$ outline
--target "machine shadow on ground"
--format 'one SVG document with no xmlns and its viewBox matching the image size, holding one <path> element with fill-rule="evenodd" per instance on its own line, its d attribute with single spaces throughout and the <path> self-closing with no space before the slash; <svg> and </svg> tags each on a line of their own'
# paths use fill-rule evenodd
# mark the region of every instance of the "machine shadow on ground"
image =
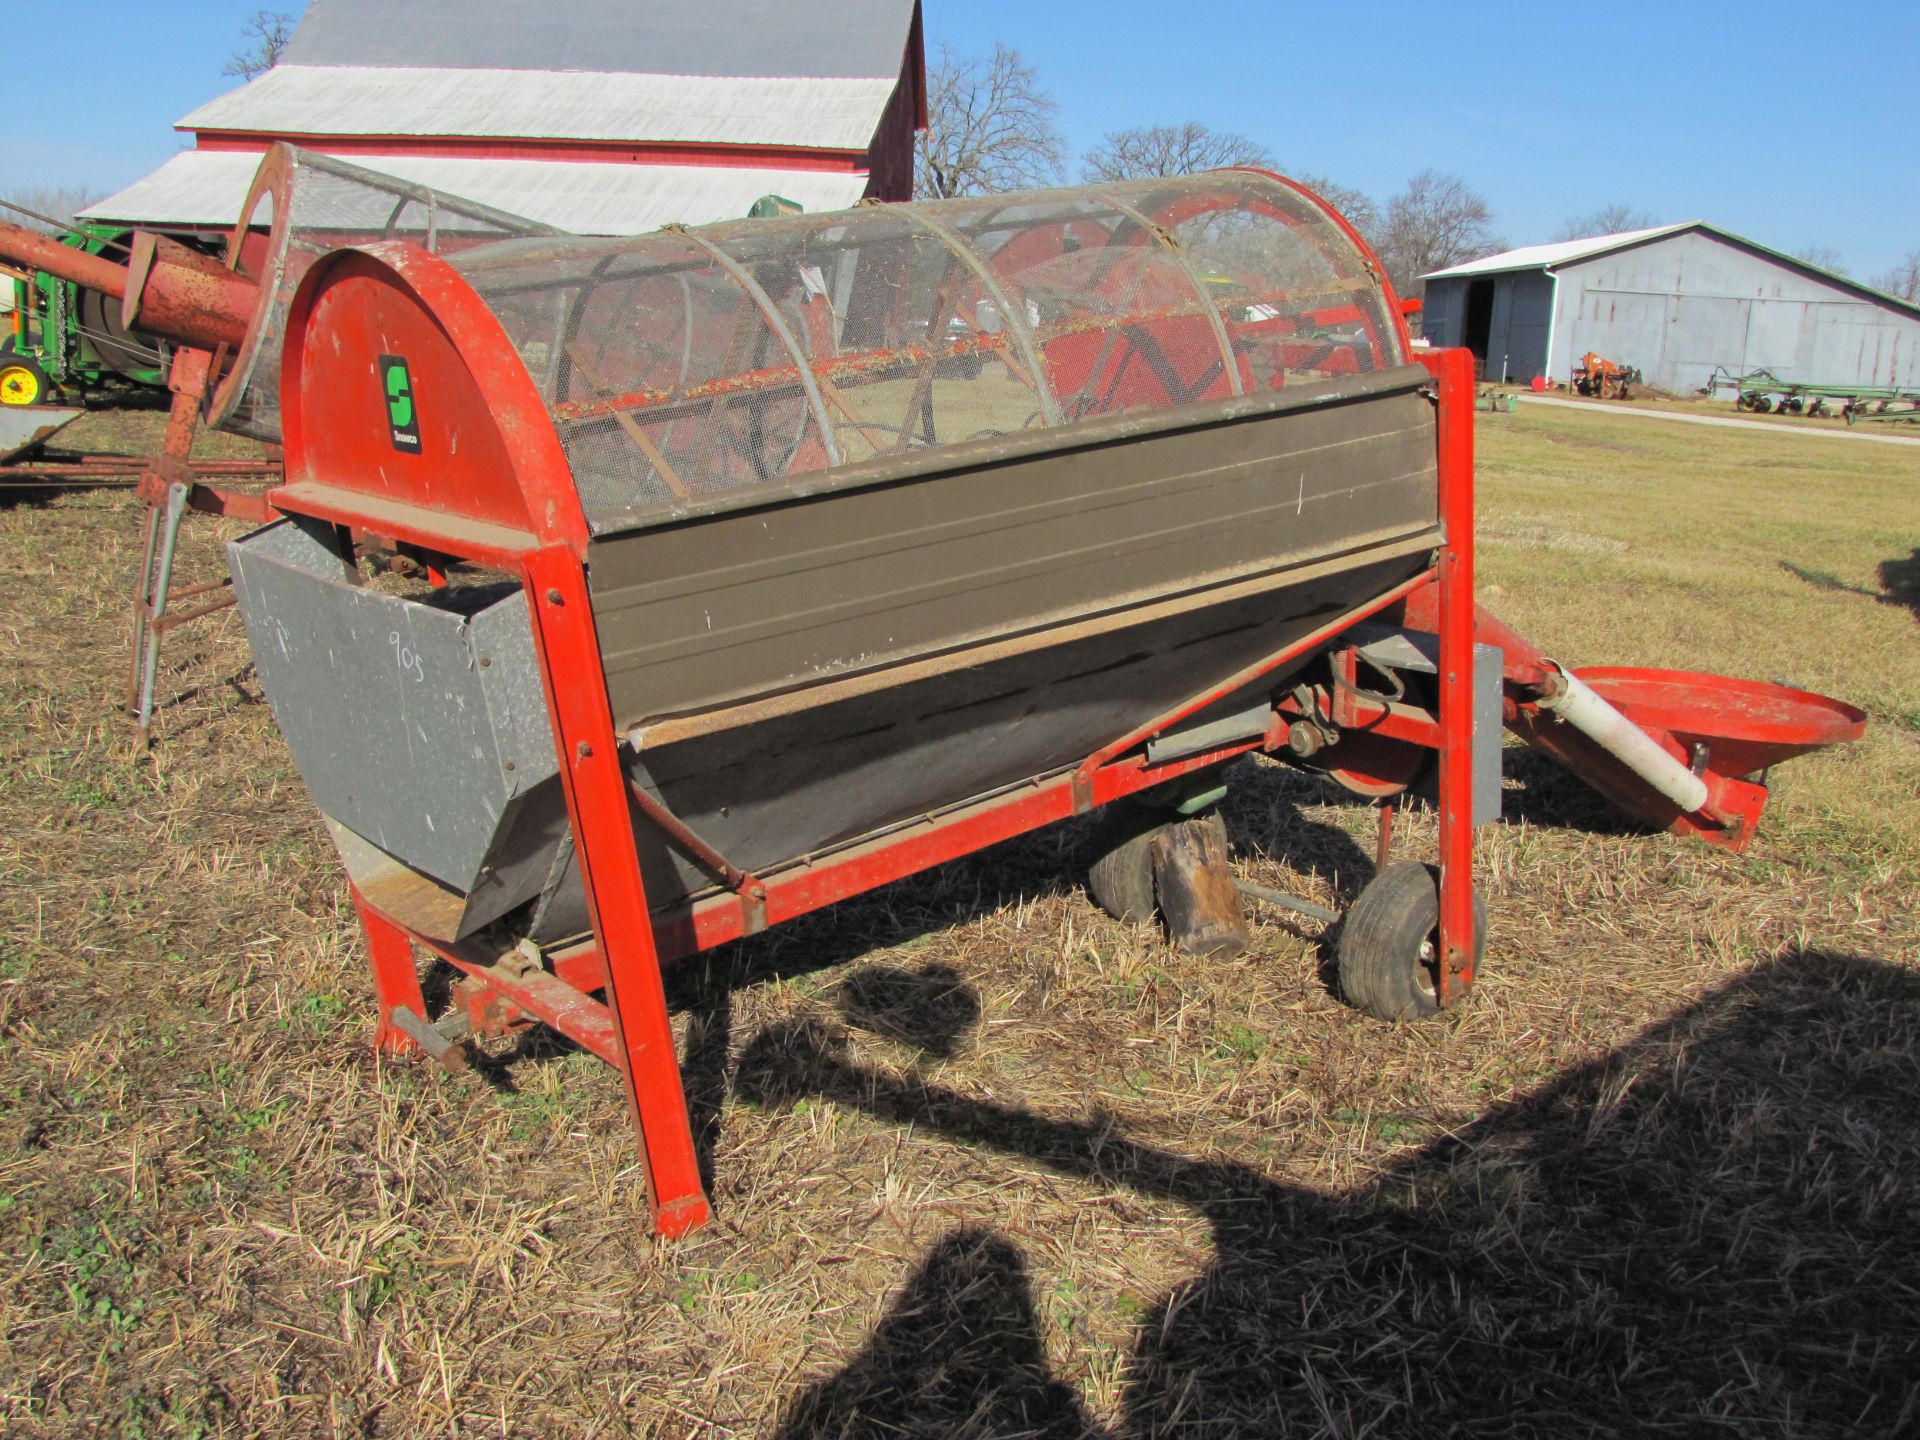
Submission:
<svg viewBox="0 0 1920 1440">
<path fill-rule="evenodd" d="M 822 973 L 1005 910 L 1070 893 L 1086 878 L 1099 816 L 1064 822 L 790 922 L 764 934 L 675 962 L 664 971 L 669 1009 L 688 1018 L 680 1060 L 705 1184 L 714 1185 L 713 1152 L 728 1088 L 729 1057 L 734 1047 L 734 996 L 746 988 Z M 1240 765 L 1225 809 L 1236 851 L 1280 860 L 1301 872 L 1327 876 L 1350 898 L 1373 875 L 1373 859 L 1336 826 L 1308 819 L 1298 807 L 1326 800 L 1332 790 L 1313 778 L 1271 766 Z M 840 986 L 836 998 L 853 1021 L 934 1057 L 944 1057 L 955 1034 L 952 1010 L 970 1023 L 979 1015 L 978 1002 L 950 971 L 945 1000 L 927 994 L 943 988 L 932 972 L 880 967 Z M 497 1091 L 515 1093 L 515 1067 L 570 1053 L 579 1047 L 544 1026 L 522 1032 L 506 1050 L 476 1057 L 479 1076 Z M 450 966 L 433 965 L 423 979 L 430 1014 L 448 1005 L 454 976 Z M 1281 923 L 1310 938 L 1320 938 L 1316 921 L 1294 927 L 1283 914 Z M 1323 979 L 1332 986 L 1330 965 L 1322 963 Z"/>
<path fill-rule="evenodd" d="M 680 1061 L 704 1182 L 711 1189 L 716 1181 L 713 1156 L 729 1091 L 730 1057 L 735 1049 L 735 995 L 748 987 L 800 978 L 846 966 L 867 955 L 907 946 L 933 932 L 1075 890 L 1083 882 L 1100 824 L 1096 815 L 1056 825 L 783 925 L 773 931 L 677 962 L 665 970 L 669 1008 L 688 1017 Z M 1331 802 L 1363 809 L 1370 805 L 1322 777 L 1280 765 L 1240 763 L 1222 807 L 1237 858 L 1260 857 L 1323 880 L 1349 905 L 1375 873 L 1374 857 L 1337 823 L 1310 817 L 1306 810 Z M 914 971 L 872 966 L 839 986 L 834 999 L 851 1023 L 939 1059 L 952 1055 L 957 1033 L 952 1017 L 978 1018 L 979 1005 L 954 972 Z M 1637 828 L 1551 760 L 1521 747 L 1508 747 L 1504 762 L 1512 781 L 1503 801 L 1506 819 L 1606 833 L 1627 833 Z M 544 1027 L 535 1027 L 504 1052 L 480 1059 L 479 1072 L 493 1088 L 512 1094 L 516 1065 L 571 1052 L 576 1045 Z M 1315 974 L 1329 994 L 1339 994 L 1334 958 L 1339 928 L 1272 910 L 1261 917 L 1311 942 Z M 426 980 L 430 1011 L 446 1003 L 451 969 L 434 966 Z"/>
<path fill-rule="evenodd" d="M 908 946 L 928 934 L 1076 890 L 1092 858 L 1099 816 L 1066 821 L 794 921 L 756 937 L 680 961 L 665 971 L 669 1008 L 688 1017 L 680 1061 L 704 1184 L 714 1186 L 713 1155 L 730 1086 L 730 1056 L 735 1052 L 735 995 L 746 988 L 836 969 L 868 955 Z M 838 985 L 832 998 L 849 1021 L 934 1058 L 947 1057 L 980 1014 L 979 1001 L 952 970 L 869 966 Z M 1358 874 L 1354 889 L 1373 873 L 1371 860 L 1337 827 L 1308 820 L 1297 807 L 1320 798 L 1316 782 L 1267 767 L 1241 765 L 1226 806 L 1237 850 L 1252 846 L 1305 872 Z M 533 1044 L 566 1044 L 556 1037 Z"/>
<path fill-rule="evenodd" d="M 1848 583 L 1825 571 L 1813 570 L 1788 561 L 1780 562 L 1782 569 L 1819 590 L 1857 595 L 1907 609 L 1920 618 L 1920 549 L 1916 549 L 1908 556 L 1891 558 L 1879 563 L 1877 574 L 1879 588 Z"/>
<path fill-rule="evenodd" d="M 1885 594 L 1880 597 L 1885 603 L 1907 608 L 1916 618 L 1920 618 L 1920 548 L 1916 548 L 1908 557 L 1890 559 L 1880 563 L 1878 575 Z"/>
<path fill-rule="evenodd" d="M 1139 1319 L 1122 1405 L 1121 1434 L 1435 1433 L 1490 1425 L 1502 1433 L 1899 1432 L 1920 1413 L 1919 1255 L 1909 1243 L 1920 1118 L 1912 1108 L 1920 979 L 1869 956 L 1798 949 L 1752 968 L 1623 1047 L 1388 1165 L 1372 1186 L 1332 1195 L 1278 1183 L 1230 1158 L 1194 1158 L 1131 1142 L 1107 1123 L 1056 1119 L 1036 1108 L 986 1101 L 850 1060 L 846 1031 L 815 1021 L 774 1025 L 750 1041 L 734 1078 L 739 1095 L 766 1105 L 824 1101 L 1200 1213 L 1211 1227 L 1215 1260 Z M 925 1253 L 862 1348 L 838 1373 L 795 1394 L 782 1412 L 783 1440 L 849 1435 L 1079 1436 L 1105 1434 L 1047 1363 L 1042 1319 L 1018 1244 L 977 1224 L 953 1230 Z"/>
</svg>

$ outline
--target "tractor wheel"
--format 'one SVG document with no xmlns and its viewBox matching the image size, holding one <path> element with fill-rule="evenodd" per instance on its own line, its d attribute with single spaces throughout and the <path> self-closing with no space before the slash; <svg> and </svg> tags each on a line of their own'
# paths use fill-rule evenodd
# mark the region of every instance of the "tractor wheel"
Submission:
<svg viewBox="0 0 1920 1440">
<path fill-rule="evenodd" d="M 1102 910 L 1122 922 L 1138 924 L 1151 920 L 1156 908 L 1152 842 L 1169 821 L 1167 813 L 1123 802 L 1111 807 L 1095 837 L 1096 856 L 1089 868 L 1087 886 L 1089 895 Z"/>
<path fill-rule="evenodd" d="M 43 403 L 51 397 L 52 385 L 45 371 L 32 357 L 12 352 L 0 355 L 0 404 L 12 406 L 30 406 Z"/>
<path fill-rule="evenodd" d="M 1405 862 L 1388 867 L 1365 887 L 1345 917 L 1339 942 L 1337 968 L 1341 993 L 1349 1004 L 1377 1018 L 1398 1022 L 1432 1017 L 1439 1012 L 1436 994 L 1439 901 L 1437 868 L 1416 862 Z M 1485 904 L 1476 888 L 1473 898 L 1474 935 L 1473 950 L 1477 967 L 1485 949 Z"/>
</svg>

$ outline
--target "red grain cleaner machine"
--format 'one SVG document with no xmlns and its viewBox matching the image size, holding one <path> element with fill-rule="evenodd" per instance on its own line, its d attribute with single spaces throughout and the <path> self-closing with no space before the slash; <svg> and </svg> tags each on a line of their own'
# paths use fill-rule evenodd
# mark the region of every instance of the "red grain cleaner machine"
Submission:
<svg viewBox="0 0 1920 1440">
<path fill-rule="evenodd" d="M 226 337 L 243 352 L 275 341 L 287 482 L 271 498 L 285 518 L 233 544 L 230 561 L 264 689 L 349 872 L 371 951 L 383 1048 L 451 1056 L 458 1035 L 543 1021 L 616 1066 L 627 1080 L 658 1229 L 677 1234 L 707 1219 L 662 983 L 661 966 L 1049 823 L 1130 797 L 1191 809 L 1229 762 L 1256 751 L 1322 769 L 1384 805 L 1434 771 L 1440 862 L 1385 864 L 1346 914 L 1338 952 L 1342 990 L 1365 1011 L 1394 1019 L 1434 1013 L 1471 987 L 1484 938 L 1471 878 L 1473 826 L 1498 815 L 1502 724 L 1562 759 L 1633 815 L 1738 849 L 1751 837 L 1777 759 L 1860 734 L 1861 712 L 1819 696 L 1703 676 L 1566 670 L 1473 603 L 1473 357 L 1411 350 L 1398 301 L 1364 242 L 1324 201 L 1276 175 L 1228 170 L 1192 177 L 754 221 L 615 240 L 527 235 L 440 255 L 400 241 L 316 253 L 269 335 Z M 373 533 L 414 555 L 430 578 L 409 589 L 362 573 L 355 540 Z M 428 1014 L 418 952 L 441 956 L 464 976 L 448 1014 Z M 1110 864 L 1096 893 L 1113 904 L 1128 889 Z"/>
</svg>

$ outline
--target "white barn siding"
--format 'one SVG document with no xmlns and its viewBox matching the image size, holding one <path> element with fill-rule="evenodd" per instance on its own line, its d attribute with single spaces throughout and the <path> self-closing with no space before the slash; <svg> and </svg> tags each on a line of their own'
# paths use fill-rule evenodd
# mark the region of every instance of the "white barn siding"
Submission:
<svg viewBox="0 0 1920 1440">
<path fill-rule="evenodd" d="M 1764 368 L 1785 380 L 1840 385 L 1885 386 L 1920 384 L 1920 318 L 1779 260 L 1695 230 L 1560 267 L 1550 375 L 1563 380 L 1587 350 L 1636 367 L 1656 386 L 1681 393 L 1705 387 L 1716 365 L 1738 373 Z"/>
</svg>

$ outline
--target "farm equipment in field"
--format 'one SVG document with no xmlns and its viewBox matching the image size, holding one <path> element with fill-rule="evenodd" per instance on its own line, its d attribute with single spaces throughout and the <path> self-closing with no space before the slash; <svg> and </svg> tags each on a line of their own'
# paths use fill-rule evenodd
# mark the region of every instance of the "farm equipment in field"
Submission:
<svg viewBox="0 0 1920 1440">
<path fill-rule="evenodd" d="M 1764 368 L 1736 376 L 1723 367 L 1716 367 L 1704 391 L 1710 395 L 1729 388 L 1735 391 L 1737 409 L 1753 413 L 1775 413 L 1813 418 L 1837 415 L 1850 424 L 1862 419 L 1879 422 L 1920 422 L 1920 386 L 1874 387 L 1817 384 L 1783 380 Z"/>
<path fill-rule="evenodd" d="M 159 337 L 167 363 L 161 378 L 173 395 L 163 454 L 140 463 L 116 456 L 83 456 L 15 468 L 7 478 L 18 484 L 113 484 L 131 473 L 146 508 L 143 562 L 134 597 L 134 639 L 125 706 L 143 740 L 153 717 L 160 637 L 170 629 L 233 603 L 226 578 L 171 589 L 179 528 L 187 514 L 198 511 L 265 523 L 274 513 L 263 495 L 207 482 L 279 474 L 279 464 L 192 460 L 193 439 L 202 423 L 278 446 L 278 343 L 292 292 L 314 258 L 337 246 L 404 239 L 437 253 L 508 235 L 551 233 L 547 226 L 293 147 L 277 144 L 263 158 L 222 258 L 151 232 L 99 232 L 86 244 L 0 225 L 0 254 L 17 274 L 37 277 L 46 296 L 73 296 L 73 312 L 96 316 L 93 333 Z M 16 396 L 41 397 L 44 378 L 21 358 L 0 354 L 0 391 L 15 385 Z"/>
<path fill-rule="evenodd" d="M 1094 898 L 1122 917 L 1161 908 L 1181 941 L 1220 954 L 1245 940 L 1211 805 L 1230 762 L 1259 753 L 1318 770 L 1382 806 L 1380 869 L 1345 915 L 1337 957 L 1343 995 L 1369 1014 L 1399 1020 L 1438 1013 L 1472 988 L 1485 928 L 1472 880 L 1473 829 L 1499 815 L 1502 725 L 1511 727 L 1641 818 L 1738 851 L 1749 842 L 1768 793 L 1754 776 L 1792 753 L 1858 736 L 1864 717 L 1836 700 L 1718 677 L 1568 670 L 1473 602 L 1473 356 L 1413 349 L 1384 273 L 1353 229 L 1310 191 L 1261 171 L 1223 173 L 741 222 L 613 240 L 526 235 L 442 255 L 395 241 L 314 253 L 297 285 L 199 332 L 258 362 L 232 413 L 276 419 L 287 454 L 273 522 L 228 551 L 261 682 L 346 868 L 372 960 L 379 1047 L 458 1061 L 463 1037 L 546 1023 L 619 1069 L 626 1082 L 658 1229 L 678 1234 L 708 1219 L 663 987 L 663 966 L 1047 824 L 1122 802 L 1089 882 Z M 1388 862 L 1399 797 L 1430 780 L 1438 803 L 1437 864 Z M 410 594 L 364 584 L 354 537 L 371 533 L 415 559 L 426 576 Z M 416 955 L 439 956 L 460 977 L 444 1007 L 427 1005 Z M 146 286 L 161 311 L 198 275 L 154 273 Z"/>
<path fill-rule="evenodd" d="M 1582 358 L 1581 364 L 1572 371 L 1571 388 L 1583 396 L 1599 399 L 1630 399 L 1633 386 L 1643 383 L 1641 373 L 1635 368 L 1622 365 L 1589 351 Z"/>
<path fill-rule="evenodd" d="M 164 386 L 170 357 L 167 342 L 126 326 L 111 298 L 68 278 L 57 270 L 10 268 L 0 280 L 13 288 L 11 332 L 0 343 L 0 406 L 19 407 L 64 404 L 115 379 L 146 388 Z M 123 227 L 81 223 L 57 235 L 57 243 L 82 254 L 112 260 L 125 258 L 131 231 Z"/>
</svg>

